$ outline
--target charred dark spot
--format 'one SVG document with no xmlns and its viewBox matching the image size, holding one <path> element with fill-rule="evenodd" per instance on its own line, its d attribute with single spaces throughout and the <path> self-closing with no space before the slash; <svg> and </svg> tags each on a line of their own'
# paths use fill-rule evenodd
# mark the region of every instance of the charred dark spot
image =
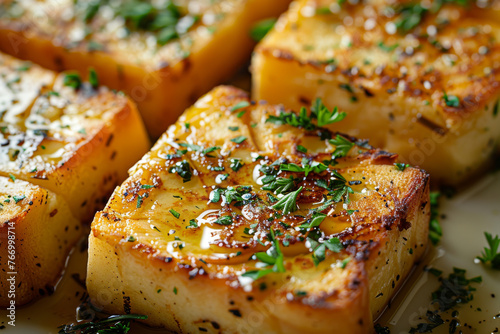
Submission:
<svg viewBox="0 0 500 334">
<path fill-rule="evenodd" d="M 417 122 L 421 124 L 423 126 L 440 135 L 445 135 L 448 131 L 444 128 L 430 120 L 425 117 L 421 115 L 420 114 L 417 118 Z"/>
<path fill-rule="evenodd" d="M 242 316 L 241 312 L 237 309 L 229 309 L 229 312 L 233 314 L 234 316 L 238 317 L 242 317 Z"/>
<path fill-rule="evenodd" d="M 131 306 L 130 297 L 128 296 L 123 296 L 123 302 L 124 310 L 125 314 L 130 314 L 131 310 Z"/>
</svg>

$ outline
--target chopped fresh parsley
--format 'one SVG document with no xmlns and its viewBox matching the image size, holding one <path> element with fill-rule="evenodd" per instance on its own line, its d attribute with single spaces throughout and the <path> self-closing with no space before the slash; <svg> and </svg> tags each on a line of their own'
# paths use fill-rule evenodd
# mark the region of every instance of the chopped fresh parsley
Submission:
<svg viewBox="0 0 500 334">
<path fill-rule="evenodd" d="M 277 272 L 282 273 L 286 271 L 284 265 L 284 257 L 279 245 L 279 241 L 275 238 L 275 234 L 271 228 L 267 238 L 274 244 L 265 252 L 259 252 L 253 255 L 255 258 L 264 263 L 268 266 L 274 266 L 268 269 L 254 270 L 248 271 L 242 274 L 242 277 L 248 277 L 254 280 L 257 280 L 266 275 L 270 273 Z"/>
<path fill-rule="evenodd" d="M 63 81 L 64 86 L 70 87 L 76 90 L 77 90 L 81 87 L 82 83 L 82 81 L 78 73 L 67 73 L 64 78 Z"/>
<path fill-rule="evenodd" d="M 317 227 L 319 227 L 326 217 L 326 215 L 322 213 L 316 212 L 314 212 L 311 218 L 301 225 L 300 224 L 300 228 L 305 229 L 311 229 Z"/>
<path fill-rule="evenodd" d="M 130 322 L 134 320 L 144 320 L 149 317 L 145 315 L 127 314 L 125 315 L 113 315 L 107 318 L 99 320 L 95 320 L 83 323 L 69 324 L 62 325 L 58 327 L 59 331 L 58 334 L 75 334 L 79 333 L 86 334 L 94 333 L 117 334 L 124 334 L 130 332 Z"/>
<path fill-rule="evenodd" d="M 236 144 L 240 144 L 247 139 L 245 136 L 239 136 L 237 137 L 232 139 L 229 141 L 236 143 Z"/>
<path fill-rule="evenodd" d="M 341 136 L 337 134 L 336 138 L 328 140 L 330 144 L 335 145 L 335 150 L 332 155 L 332 159 L 335 160 L 335 159 L 347 156 L 348 152 L 356 145 L 352 142 L 342 136 Z"/>
<path fill-rule="evenodd" d="M 135 242 L 136 240 L 137 239 L 133 236 L 129 236 L 126 240 L 128 242 Z"/>
<path fill-rule="evenodd" d="M 254 41 L 258 42 L 262 40 L 265 36 L 274 26 L 277 20 L 275 18 L 272 18 L 268 19 L 262 20 L 253 25 L 253 26 L 250 31 L 250 36 Z"/>
<path fill-rule="evenodd" d="M 280 166 L 280 170 L 285 171 L 304 173 L 306 177 L 307 177 L 309 173 L 313 172 L 319 174 L 326 170 L 327 170 L 328 167 L 324 164 L 319 162 L 314 161 L 310 161 L 306 158 L 302 159 L 302 164 L 303 165 L 299 166 L 293 163 L 287 164 L 281 164 Z"/>
<path fill-rule="evenodd" d="M 215 223 L 219 225 L 231 225 L 233 222 L 232 216 L 224 215 L 226 216 L 222 216 L 216 219 L 214 222 Z"/>
<path fill-rule="evenodd" d="M 277 210 L 281 210 L 283 215 L 286 215 L 292 212 L 296 211 L 297 207 L 296 201 L 299 194 L 303 189 L 302 185 L 300 188 L 293 192 L 291 192 L 285 195 L 275 203 L 272 207 L 273 209 Z"/>
<path fill-rule="evenodd" d="M 278 125 L 283 125 L 287 124 L 295 127 L 302 128 L 308 131 L 312 131 L 320 127 L 334 123 L 339 122 L 345 118 L 346 113 L 338 111 L 336 107 L 331 111 L 323 104 L 321 99 L 317 98 L 311 107 L 311 112 L 308 117 L 306 108 L 302 107 L 300 110 L 298 115 L 293 112 L 286 112 L 282 110 L 278 116 L 271 115 L 267 118 L 266 123 L 272 123 Z M 317 120 L 317 126 L 312 122 L 313 118 Z"/>
<path fill-rule="evenodd" d="M 311 250 L 312 248 L 312 254 L 313 260 L 316 266 L 321 262 L 325 260 L 326 255 L 326 248 L 333 252 L 338 253 L 344 248 L 339 238 L 334 237 L 327 240 L 321 243 L 309 237 L 306 239 L 309 244 Z"/>
<path fill-rule="evenodd" d="M 99 84 L 98 76 L 96 71 L 94 70 L 96 69 L 91 68 L 89 71 L 89 82 L 94 89 L 98 88 Z"/>
<path fill-rule="evenodd" d="M 24 195 L 14 195 L 13 198 L 15 202 L 16 203 L 17 203 L 26 198 L 26 196 Z"/>
<path fill-rule="evenodd" d="M 169 211 L 174 217 L 178 219 L 180 217 L 180 213 L 179 213 L 173 209 L 170 209 Z"/>
<path fill-rule="evenodd" d="M 399 48 L 399 44 L 396 44 L 398 43 L 389 46 L 389 45 L 384 44 L 383 40 L 378 43 L 378 47 L 382 50 L 386 52 L 390 52 L 394 51 L 398 46 Z"/>
<path fill-rule="evenodd" d="M 451 107 L 455 107 L 455 108 L 460 106 L 460 101 L 458 97 L 454 95 L 448 95 L 444 90 L 443 93 L 443 98 L 445 102 L 446 105 Z"/>
<path fill-rule="evenodd" d="M 317 98 L 313 104 L 311 108 L 311 117 L 317 118 L 317 126 L 321 127 L 341 121 L 345 118 L 346 114 L 345 112 L 338 112 L 337 107 L 330 111 L 322 102 L 321 98 Z"/>
<path fill-rule="evenodd" d="M 234 158 L 229 161 L 231 161 L 230 168 L 234 171 L 236 172 L 241 169 L 244 165 L 245 164 L 241 162 L 241 159 L 238 159 Z"/>
<path fill-rule="evenodd" d="M 210 194 L 210 199 L 212 203 L 216 203 L 223 199 L 223 205 L 230 205 L 234 200 L 236 206 L 240 206 L 248 204 L 254 196 L 251 192 L 252 188 L 249 186 L 239 186 L 235 188 L 229 187 L 226 189 L 218 188 L 214 189 Z"/>
<path fill-rule="evenodd" d="M 436 304 L 438 309 L 433 312 L 431 311 L 427 311 L 426 315 L 428 322 L 421 323 L 410 329 L 409 333 L 427 333 L 440 326 L 445 323 L 440 314 L 449 310 L 460 304 L 465 304 L 473 299 L 473 292 L 477 290 L 471 285 L 474 283 L 481 283 L 483 279 L 479 276 L 470 279 L 466 278 L 466 271 L 463 269 L 453 268 L 453 272 L 449 274 L 448 278 L 442 277 L 442 272 L 438 270 L 434 271 L 441 283 L 440 287 L 432 293 L 432 304 Z M 450 327 L 450 333 L 454 333 L 453 329 L 455 325 L 452 320 L 449 325 Z"/>
<path fill-rule="evenodd" d="M 442 236 L 442 229 L 439 222 L 438 217 L 439 219 L 438 204 L 439 206 L 438 200 L 441 195 L 439 192 L 430 192 L 430 196 L 431 216 L 429 226 L 429 238 L 434 245 L 438 244 Z"/>
<path fill-rule="evenodd" d="M 296 149 L 298 152 L 307 153 L 308 149 L 301 145 L 297 145 L 296 148 Z"/>
<path fill-rule="evenodd" d="M 294 190 L 295 188 L 295 183 L 296 179 L 294 179 L 292 175 L 288 178 L 279 177 L 275 177 L 271 175 L 262 178 L 263 185 L 262 189 L 275 192 L 275 194 L 284 194 Z"/>
<path fill-rule="evenodd" d="M 168 171 L 171 173 L 176 173 L 183 178 L 183 183 L 188 182 L 190 181 L 193 174 L 191 166 L 190 166 L 188 161 L 184 160 L 180 162 L 175 163 L 177 164 Z"/>
<path fill-rule="evenodd" d="M 351 203 L 350 202 L 349 195 L 354 193 L 353 189 L 349 186 L 347 180 L 340 174 L 336 171 L 332 169 L 333 178 L 329 183 L 326 181 L 321 179 L 316 181 L 317 185 L 328 190 L 328 196 L 330 196 L 331 203 L 325 202 L 321 207 L 316 209 L 317 211 L 321 211 L 325 209 L 333 202 L 337 203 L 341 201 L 347 204 Z M 326 206 L 324 209 L 320 209 L 324 206 Z"/>
<path fill-rule="evenodd" d="M 14 182 L 16 181 L 16 177 L 12 174 L 9 174 L 9 178 Z"/>
<path fill-rule="evenodd" d="M 242 109 L 246 108 L 251 105 L 250 104 L 248 101 L 242 101 L 234 105 L 230 108 L 230 111 L 233 112 Z"/>
<path fill-rule="evenodd" d="M 239 129 L 239 127 L 237 126 L 231 126 L 227 128 L 230 129 L 228 130 L 235 132 L 233 131 L 238 131 Z"/>
<path fill-rule="evenodd" d="M 480 254 L 483 255 L 476 258 L 484 264 L 491 267 L 493 269 L 500 270 L 500 239 L 498 235 L 494 237 L 489 232 L 484 232 L 489 248 L 485 247 L 483 252 Z"/>
<path fill-rule="evenodd" d="M 409 164 L 401 163 L 394 163 L 395 166 L 398 171 L 403 171 L 407 168 L 411 166 Z"/>
<path fill-rule="evenodd" d="M 199 227 L 195 219 L 191 219 L 189 222 L 189 225 L 185 227 L 187 228 L 185 229 L 190 228 L 195 228 Z"/>
</svg>

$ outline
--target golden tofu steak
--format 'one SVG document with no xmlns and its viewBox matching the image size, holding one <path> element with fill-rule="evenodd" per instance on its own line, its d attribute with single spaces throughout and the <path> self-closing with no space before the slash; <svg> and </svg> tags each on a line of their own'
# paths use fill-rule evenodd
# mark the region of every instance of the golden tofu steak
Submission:
<svg viewBox="0 0 500 334">
<path fill-rule="evenodd" d="M 149 139 L 136 107 L 129 99 L 104 87 L 98 87 L 98 79 L 93 71 L 89 73 L 90 82 L 83 82 L 81 77 L 73 73 L 59 74 L 0 53 L 0 185 L 5 188 L 4 199 L 0 200 L 0 247 L 4 253 L 13 237 L 16 269 L 7 271 L 16 272 L 19 288 L 15 299 L 18 306 L 38 295 L 43 295 L 43 289 L 54 284 L 64 265 L 69 249 L 74 243 L 80 224 L 89 222 L 97 210 L 102 209 L 116 185 L 126 179 L 128 170 L 149 148 Z M 0 304 L 4 306 L 8 302 L 5 278 L 8 259 L 2 252 Z"/>
<path fill-rule="evenodd" d="M 295 2 L 257 48 L 252 59 L 253 97 L 273 103 L 281 103 L 295 111 L 320 97 L 327 107 L 337 106 L 349 115 L 343 123 L 328 128 L 333 131 L 339 130 L 360 138 L 370 138 L 371 144 L 399 154 L 401 161 L 420 166 L 430 173 L 435 184 L 456 185 L 484 170 L 500 142 L 500 2 L 468 1 L 398 1 L 368 0 L 357 2 L 330 0 L 301 0 Z"/>
<path fill-rule="evenodd" d="M 249 36 L 252 29 L 259 21 L 277 16 L 286 10 L 292 0 L 176 0 L 156 1 L 120 0 L 116 1 L 94 0 L 46 0 L 42 1 L 0 0 L 0 49 L 19 58 L 30 60 L 53 70 L 78 70 L 83 76 L 89 67 L 95 68 L 105 86 L 125 92 L 137 103 L 148 130 L 153 137 L 159 137 L 178 116 L 199 97 L 215 86 L 229 79 L 250 57 L 255 41 Z"/>
<path fill-rule="evenodd" d="M 302 109 L 298 115 L 279 106 L 252 102 L 243 91 L 230 87 L 218 87 L 200 99 L 180 117 L 141 160 L 129 171 L 130 177 L 115 191 L 104 210 L 96 214 L 89 239 L 89 253 L 87 286 L 94 305 L 110 313 L 135 313 L 148 315 L 147 323 L 181 333 L 332 333 L 367 333 L 373 329 L 372 320 L 380 314 L 426 248 L 429 218 L 429 176 L 422 170 L 397 162 L 397 155 L 373 148 L 365 142 L 343 134 L 330 131 L 322 126 L 342 120 L 345 114 L 335 109 L 328 109 L 318 100 L 310 110 Z"/>
</svg>

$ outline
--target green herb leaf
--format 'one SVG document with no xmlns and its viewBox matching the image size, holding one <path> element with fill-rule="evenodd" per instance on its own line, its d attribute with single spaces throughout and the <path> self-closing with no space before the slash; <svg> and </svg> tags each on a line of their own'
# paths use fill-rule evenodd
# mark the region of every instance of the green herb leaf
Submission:
<svg viewBox="0 0 500 334">
<path fill-rule="evenodd" d="M 431 215 L 429 225 L 429 238 L 434 245 L 438 244 L 442 236 L 442 229 L 438 220 L 439 216 L 438 207 L 438 200 L 441 195 L 439 192 L 431 192 L 430 195 Z"/>
<path fill-rule="evenodd" d="M 332 159 L 335 160 L 335 159 L 347 156 L 348 152 L 356 145 L 352 142 L 342 136 L 341 136 L 337 134 L 336 138 L 332 139 L 329 140 L 330 144 L 335 145 L 335 150 L 332 155 Z"/>
<path fill-rule="evenodd" d="M 454 95 L 448 95 L 444 90 L 443 93 L 443 98 L 445 102 L 446 105 L 451 107 L 455 107 L 455 108 L 460 106 L 460 101 L 458 97 Z"/>
<path fill-rule="evenodd" d="M 394 163 L 395 166 L 398 171 L 403 171 L 407 168 L 411 166 L 409 164 L 399 163 Z"/>
<path fill-rule="evenodd" d="M 261 41 L 265 36 L 274 26 L 277 20 L 274 18 L 270 18 L 272 19 L 268 19 L 262 20 L 258 22 L 252 27 L 250 31 L 250 35 L 253 40 L 257 42 Z"/>
<path fill-rule="evenodd" d="M 14 195 L 13 198 L 15 202 L 16 203 L 17 203 L 22 200 L 26 198 L 26 196 L 24 195 Z"/>
<path fill-rule="evenodd" d="M 177 164 L 168 171 L 171 173 L 176 173 L 183 178 L 183 183 L 188 182 L 191 180 L 192 174 L 192 170 L 190 166 L 188 161 L 184 160 L 180 162 L 175 163 Z"/>
<path fill-rule="evenodd" d="M 82 83 L 80 76 L 76 73 L 67 73 L 64 78 L 63 81 L 64 86 L 70 87 L 76 90 L 77 90 L 81 87 Z"/>
<path fill-rule="evenodd" d="M 90 68 L 89 73 L 89 82 L 94 89 L 97 89 L 99 85 L 99 82 L 97 73 L 94 68 Z"/>
<path fill-rule="evenodd" d="M 230 141 L 235 143 L 240 144 L 247 139 L 245 136 L 239 136 L 237 137 L 230 140 Z"/>
<path fill-rule="evenodd" d="M 62 325 L 58 327 L 59 331 L 58 334 L 75 334 L 79 333 L 88 334 L 92 333 L 107 334 L 124 334 L 129 332 L 130 328 L 130 322 L 134 320 L 144 320 L 148 318 L 146 315 L 130 314 L 125 315 L 113 315 L 107 318 L 83 323 L 69 324 Z"/>
<path fill-rule="evenodd" d="M 278 202 L 273 205 L 272 208 L 276 210 L 281 210 L 284 216 L 290 213 L 295 211 L 297 206 L 296 201 L 299 194 L 303 189 L 302 185 L 300 188 L 295 191 L 283 196 L 282 198 L 278 200 Z"/>
<path fill-rule="evenodd" d="M 338 122 L 342 121 L 346 116 L 346 112 L 338 112 L 337 107 L 330 111 L 322 102 L 321 98 L 317 98 L 311 108 L 311 114 L 314 115 L 317 120 L 317 126 L 321 127 Z"/>
<path fill-rule="evenodd" d="M 180 217 L 180 213 L 179 213 L 173 209 L 170 209 L 169 211 L 174 217 L 178 219 Z"/>
<path fill-rule="evenodd" d="M 489 248 L 485 247 L 483 253 L 482 251 L 481 256 L 476 257 L 484 264 L 491 267 L 493 269 L 500 270 L 500 239 L 498 235 L 494 237 L 489 232 L 484 232 L 485 237 L 487 241 Z"/>
<path fill-rule="evenodd" d="M 232 112 L 245 108 L 246 108 L 251 105 L 250 104 L 248 101 L 242 101 L 234 105 L 230 108 L 231 113 Z"/>
<path fill-rule="evenodd" d="M 233 223 L 232 216 L 224 215 L 226 216 L 222 216 L 217 219 L 216 219 L 214 223 L 221 225 L 231 225 Z"/>
</svg>

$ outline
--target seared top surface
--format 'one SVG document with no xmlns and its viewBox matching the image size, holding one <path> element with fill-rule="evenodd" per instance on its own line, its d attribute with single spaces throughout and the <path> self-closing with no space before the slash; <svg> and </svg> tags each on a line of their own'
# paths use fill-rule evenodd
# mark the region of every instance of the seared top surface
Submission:
<svg viewBox="0 0 500 334">
<path fill-rule="evenodd" d="M 235 285 L 245 285 L 263 276 L 279 277 L 265 274 L 285 273 L 295 276 L 299 285 L 312 278 L 320 280 L 338 276 L 341 283 L 356 272 L 357 276 L 364 270 L 356 264 L 366 260 L 364 251 L 377 244 L 389 229 L 409 229 L 407 219 L 410 206 L 426 202 L 420 192 L 429 179 L 426 173 L 413 167 L 399 168 L 394 165 L 396 155 L 371 148 L 366 144 L 349 137 L 331 133 L 317 126 L 314 119 L 308 130 L 290 125 L 281 125 L 272 119 L 286 113 L 282 107 L 251 104 L 243 91 L 222 86 L 201 99 L 181 117 L 131 171 L 131 177 L 116 190 L 105 210 L 97 215 L 93 225 L 94 234 L 111 242 L 142 251 L 163 262 L 175 263 L 182 268 L 196 268 L 194 275 L 203 273 L 232 280 Z M 312 289 L 325 289 L 321 284 Z M 343 149 L 346 156 L 338 152 Z"/>
<path fill-rule="evenodd" d="M 395 94 L 401 97 L 401 101 L 409 108 L 416 106 L 443 127 L 451 127 L 467 114 L 484 110 L 485 105 L 498 99 L 500 92 L 500 1 L 396 1 L 366 0 L 354 5 L 349 1 L 325 0 L 304 0 L 297 2 L 260 46 L 260 50 L 289 61 L 297 61 L 319 69 L 350 85 L 341 88 L 353 90 L 353 94 L 385 95 Z"/>
<path fill-rule="evenodd" d="M 22 1 L 0 0 L 0 26 L 5 26 L 31 34 L 52 40 L 54 44 L 71 50 L 89 52 L 104 52 L 111 55 L 118 63 L 155 70 L 177 63 L 205 46 L 219 26 L 226 18 L 231 19 L 231 14 L 240 9 L 246 0 L 198 0 L 154 1 L 120 0 L 116 1 L 98 0 L 66 0 Z"/>
<path fill-rule="evenodd" d="M 30 63 L 21 61 L 0 53 L 0 171 L 3 175 L 23 173 L 36 178 L 46 178 L 52 171 L 61 166 L 76 153 L 77 149 L 92 139 L 111 118 L 127 105 L 127 99 L 104 88 L 95 89 L 85 82 L 76 90 L 72 87 L 66 86 L 68 79 L 65 74 L 58 75 Z M 76 80 L 83 80 L 78 77 L 72 77 Z"/>
</svg>

